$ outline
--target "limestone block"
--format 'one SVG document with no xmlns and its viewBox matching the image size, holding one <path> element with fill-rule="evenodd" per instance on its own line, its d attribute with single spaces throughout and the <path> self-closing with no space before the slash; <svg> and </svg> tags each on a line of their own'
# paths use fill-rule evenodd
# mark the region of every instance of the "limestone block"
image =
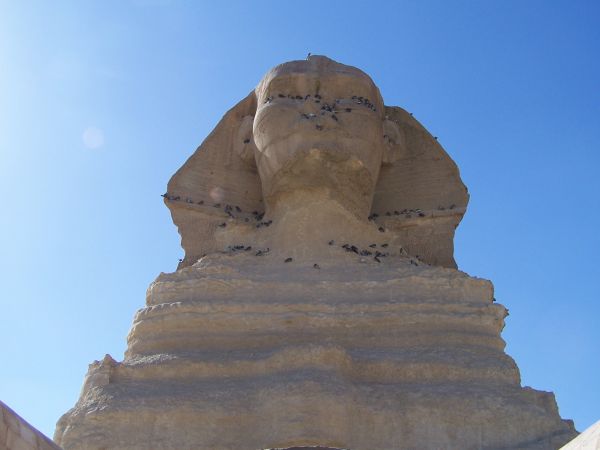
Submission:
<svg viewBox="0 0 600 450">
<path fill-rule="evenodd" d="M 0 450 L 60 450 L 60 447 L 55 444 L 48 438 L 28 423 L 2 402 L 0 402 Z"/>
<path fill-rule="evenodd" d="M 561 448 L 561 450 L 600 450 L 600 420 L 592 425 L 574 439 Z"/>
</svg>

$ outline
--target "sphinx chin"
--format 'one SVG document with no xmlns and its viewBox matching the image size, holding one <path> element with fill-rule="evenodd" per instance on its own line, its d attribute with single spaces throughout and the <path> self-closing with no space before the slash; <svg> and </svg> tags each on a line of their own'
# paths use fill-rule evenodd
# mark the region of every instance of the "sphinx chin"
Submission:
<svg viewBox="0 0 600 450">
<path fill-rule="evenodd" d="M 288 197 L 290 192 L 306 191 L 321 197 L 325 196 L 335 201 L 351 212 L 359 217 L 366 217 L 370 209 L 376 179 L 372 171 L 367 168 L 363 161 L 354 156 L 342 153 L 338 149 L 329 147 L 312 147 L 296 153 L 295 157 L 277 172 L 273 176 L 268 186 L 263 186 L 266 204 L 272 208 L 276 208 L 281 199 Z"/>
</svg>

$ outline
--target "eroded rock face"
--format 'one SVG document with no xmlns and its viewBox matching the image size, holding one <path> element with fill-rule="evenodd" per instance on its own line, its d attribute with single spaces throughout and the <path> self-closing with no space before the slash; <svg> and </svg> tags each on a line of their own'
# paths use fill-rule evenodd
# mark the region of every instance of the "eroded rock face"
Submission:
<svg viewBox="0 0 600 450">
<path fill-rule="evenodd" d="M 437 143 L 409 114 L 399 108 L 384 107 L 376 86 L 365 73 L 320 56 L 277 66 L 264 77 L 256 91 L 230 111 L 204 143 L 170 181 L 166 201 L 180 232 L 187 257 L 175 273 L 160 275 L 147 291 L 146 306 L 135 315 L 124 360 L 118 363 L 108 356 L 91 365 L 78 403 L 58 422 L 55 440 L 66 449 L 189 448 L 219 450 L 316 447 L 373 450 L 428 448 L 558 448 L 576 434 L 572 422 L 560 419 L 553 394 L 521 387 L 518 367 L 504 351 L 502 331 L 507 309 L 494 302 L 492 284 L 454 269 L 452 238 L 469 199 L 454 164 Z"/>
</svg>

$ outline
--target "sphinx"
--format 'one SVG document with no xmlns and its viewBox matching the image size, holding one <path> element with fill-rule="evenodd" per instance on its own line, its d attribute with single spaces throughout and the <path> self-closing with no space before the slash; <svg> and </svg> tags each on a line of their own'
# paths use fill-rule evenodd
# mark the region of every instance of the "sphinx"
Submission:
<svg viewBox="0 0 600 450">
<path fill-rule="evenodd" d="M 66 449 L 141 449 L 154 448 L 222 450 L 331 448 L 359 450 L 446 449 L 558 449 L 576 435 L 572 421 L 561 419 L 553 393 L 522 387 L 519 370 L 500 336 L 508 310 L 495 301 L 492 283 L 457 271 L 453 253 L 453 234 L 466 210 L 468 195 L 454 162 L 431 135 L 406 110 L 385 106 L 377 86 L 365 73 L 322 56 L 311 56 L 307 60 L 284 63 L 270 70 L 252 92 L 228 112 L 204 142 L 170 180 L 164 198 L 180 234 L 185 256 L 174 273 L 161 273 L 146 291 L 146 305 L 135 314 L 123 362 L 108 356 L 90 365 L 79 400 L 58 422 L 54 440 Z"/>
</svg>

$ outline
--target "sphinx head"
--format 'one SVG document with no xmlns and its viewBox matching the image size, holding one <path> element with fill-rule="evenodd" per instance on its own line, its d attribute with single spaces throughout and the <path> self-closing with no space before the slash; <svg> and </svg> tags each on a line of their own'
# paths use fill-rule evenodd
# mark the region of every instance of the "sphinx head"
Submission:
<svg viewBox="0 0 600 450">
<path fill-rule="evenodd" d="M 268 72 L 255 90 L 257 106 L 253 124 L 254 153 L 266 205 L 271 208 L 288 201 L 291 194 L 298 196 L 302 193 L 331 199 L 358 216 L 366 217 L 369 213 L 384 151 L 384 105 L 378 89 L 368 75 L 356 68 L 344 65 L 322 56 L 313 56 L 304 61 L 294 61 L 279 65 Z"/>
<path fill-rule="evenodd" d="M 306 60 L 284 63 L 270 70 L 250 94 L 229 110 L 197 150 L 169 181 L 166 202 L 180 233 L 186 256 L 181 266 L 193 264 L 202 256 L 242 241 L 257 245 L 262 238 L 272 240 L 271 248 L 302 247 L 310 255 L 309 241 L 328 242 L 330 229 L 348 234 L 347 242 L 358 242 L 360 236 L 369 235 L 359 223 L 366 224 L 388 241 L 395 236 L 406 251 L 431 264 L 455 267 L 452 242 L 455 229 L 463 216 L 468 200 L 468 194 L 455 164 L 429 132 L 406 111 L 398 107 L 384 105 L 378 89 L 368 75 L 356 68 L 341 64 L 322 56 L 313 56 Z M 255 219 L 263 216 L 272 226 L 267 228 L 255 223 Z M 303 242 L 292 242 L 294 235 Z"/>
</svg>

